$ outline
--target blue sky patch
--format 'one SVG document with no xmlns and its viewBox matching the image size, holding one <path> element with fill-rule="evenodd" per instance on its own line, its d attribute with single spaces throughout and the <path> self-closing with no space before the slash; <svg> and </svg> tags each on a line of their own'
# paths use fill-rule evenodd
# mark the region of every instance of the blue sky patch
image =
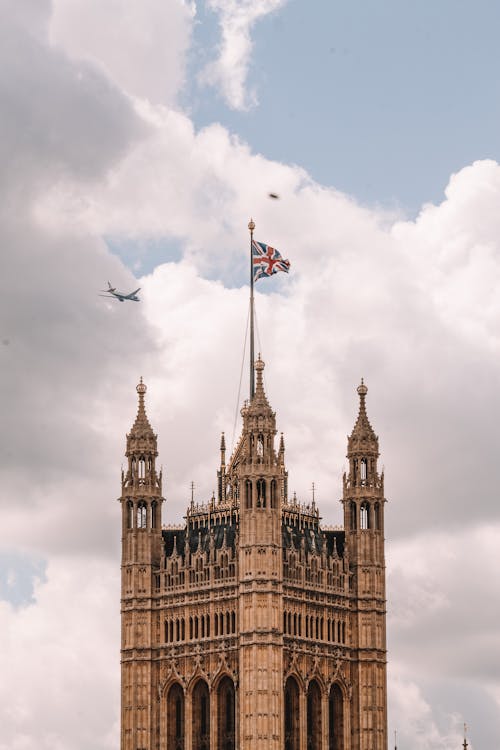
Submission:
<svg viewBox="0 0 500 750">
<path fill-rule="evenodd" d="M 8 602 L 17 607 L 24 606 L 34 603 L 34 585 L 37 580 L 46 581 L 46 561 L 42 559 L 24 555 L 18 552 L 0 552 L 0 599 Z"/>
</svg>

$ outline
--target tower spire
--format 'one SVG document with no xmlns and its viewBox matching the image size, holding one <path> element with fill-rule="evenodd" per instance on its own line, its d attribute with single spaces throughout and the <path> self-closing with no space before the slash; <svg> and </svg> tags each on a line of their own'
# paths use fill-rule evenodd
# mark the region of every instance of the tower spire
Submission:
<svg viewBox="0 0 500 750">
<path fill-rule="evenodd" d="M 360 400 L 358 416 L 349 440 L 349 450 L 352 450 L 361 445 L 368 447 L 368 445 L 376 449 L 378 454 L 378 439 L 369 421 L 366 410 L 366 397 L 368 390 L 362 377 L 360 385 L 356 388 Z"/>
<path fill-rule="evenodd" d="M 250 402 L 253 399 L 255 391 L 254 355 L 254 281 L 253 258 L 252 246 L 253 240 L 253 232 L 255 228 L 255 224 L 252 218 L 248 224 L 248 228 L 250 232 Z"/>
</svg>

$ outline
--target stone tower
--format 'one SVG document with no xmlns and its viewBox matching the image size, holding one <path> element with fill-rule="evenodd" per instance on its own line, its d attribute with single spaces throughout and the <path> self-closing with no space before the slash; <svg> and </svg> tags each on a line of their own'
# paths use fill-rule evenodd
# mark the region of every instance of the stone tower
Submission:
<svg viewBox="0 0 500 750">
<path fill-rule="evenodd" d="M 355 750 L 387 750 L 383 477 L 377 473 L 378 441 L 366 415 L 366 385 L 359 385 L 360 411 L 348 443 L 349 473 L 345 475 L 343 493 L 344 527 L 322 527 L 315 501 L 308 505 L 288 496 L 284 438 L 276 445 L 276 419 L 263 388 L 264 362 L 259 358 L 255 365 L 257 379 L 254 397 L 242 409 L 243 427 L 239 442 L 227 464 L 224 434 L 221 439 L 217 495 L 198 505 L 192 498 L 183 526 L 161 526 L 161 475 L 156 474 L 157 441 L 145 413 L 145 384 L 139 383 L 139 411 L 127 441 L 128 470 L 122 477 L 122 715 L 121 750 Z"/>
<path fill-rule="evenodd" d="M 353 690 L 353 701 L 357 708 L 353 715 L 352 735 L 359 750 L 373 750 L 386 747 L 386 728 L 387 722 L 386 699 L 385 566 L 384 549 L 384 477 L 378 473 L 377 462 L 379 455 L 378 440 L 368 419 L 365 402 L 368 389 L 362 381 L 357 390 L 360 398 L 359 414 L 353 430 L 348 440 L 349 473 L 343 479 L 343 496 L 345 541 L 352 578 L 353 604 L 350 619 L 350 641 L 352 650 Z"/>
<path fill-rule="evenodd" d="M 162 490 L 162 477 L 156 471 L 157 439 L 146 416 L 144 400 L 146 388 L 141 379 L 138 386 L 139 404 L 135 422 L 127 437 L 126 456 L 128 460 L 127 472 L 122 472 L 122 492 L 120 499 L 122 511 L 122 634 L 121 638 L 122 672 L 121 749 L 136 750 L 153 747 L 151 741 L 156 729 L 153 725 L 156 716 L 150 708 L 155 705 L 154 681 L 156 674 L 154 662 L 156 638 L 152 628 L 153 624 L 152 601 L 155 589 L 155 580 L 160 568 L 163 547 L 161 522 Z"/>
</svg>

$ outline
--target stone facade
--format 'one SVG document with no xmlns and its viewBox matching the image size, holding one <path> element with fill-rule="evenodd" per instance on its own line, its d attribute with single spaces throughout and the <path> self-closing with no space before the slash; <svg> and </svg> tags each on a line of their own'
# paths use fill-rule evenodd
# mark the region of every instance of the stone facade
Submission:
<svg viewBox="0 0 500 750">
<path fill-rule="evenodd" d="M 367 388 L 362 382 L 358 389 L 360 404 L 358 417 L 348 443 L 349 469 L 343 480 L 344 528 L 322 528 L 316 503 L 305 506 L 288 497 L 283 435 L 275 449 L 276 420 L 263 389 L 263 361 L 257 360 L 255 397 L 242 408 L 243 430 L 236 448 L 227 465 L 224 435 L 221 441 L 217 496 L 202 506 L 191 502 L 184 527 L 162 527 L 162 476 L 156 471 L 157 440 L 146 415 L 144 400 L 146 386 L 140 381 L 138 414 L 127 440 L 128 469 L 122 475 L 122 673 L 121 750 L 387 750 L 384 525 L 383 476 L 377 472 L 378 440 L 367 417 L 365 403 Z"/>
</svg>

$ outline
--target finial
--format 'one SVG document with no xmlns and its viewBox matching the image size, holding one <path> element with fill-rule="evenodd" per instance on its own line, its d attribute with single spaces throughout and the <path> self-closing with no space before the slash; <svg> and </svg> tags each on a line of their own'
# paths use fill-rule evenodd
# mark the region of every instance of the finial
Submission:
<svg viewBox="0 0 500 750">
<path fill-rule="evenodd" d="M 251 218 L 249 223 L 248 224 L 248 229 L 249 229 L 251 234 L 252 234 L 255 228 L 255 224 L 253 220 L 253 218 Z"/>
<path fill-rule="evenodd" d="M 465 722 L 464 723 L 464 739 L 463 746 L 464 750 L 467 750 L 468 746 L 467 739 L 467 726 Z"/>
<path fill-rule="evenodd" d="M 366 396 L 368 389 L 364 383 L 364 380 L 365 379 L 361 378 L 361 383 L 358 387 L 357 389 L 357 393 L 362 397 Z"/>
<path fill-rule="evenodd" d="M 139 384 L 136 386 L 136 390 L 138 394 L 145 394 L 147 390 L 147 386 L 143 383 L 143 379 L 141 375 Z"/>
<path fill-rule="evenodd" d="M 265 363 L 261 358 L 260 352 L 257 359 L 255 363 L 255 367 L 256 371 L 263 371 L 265 366 Z"/>
</svg>

